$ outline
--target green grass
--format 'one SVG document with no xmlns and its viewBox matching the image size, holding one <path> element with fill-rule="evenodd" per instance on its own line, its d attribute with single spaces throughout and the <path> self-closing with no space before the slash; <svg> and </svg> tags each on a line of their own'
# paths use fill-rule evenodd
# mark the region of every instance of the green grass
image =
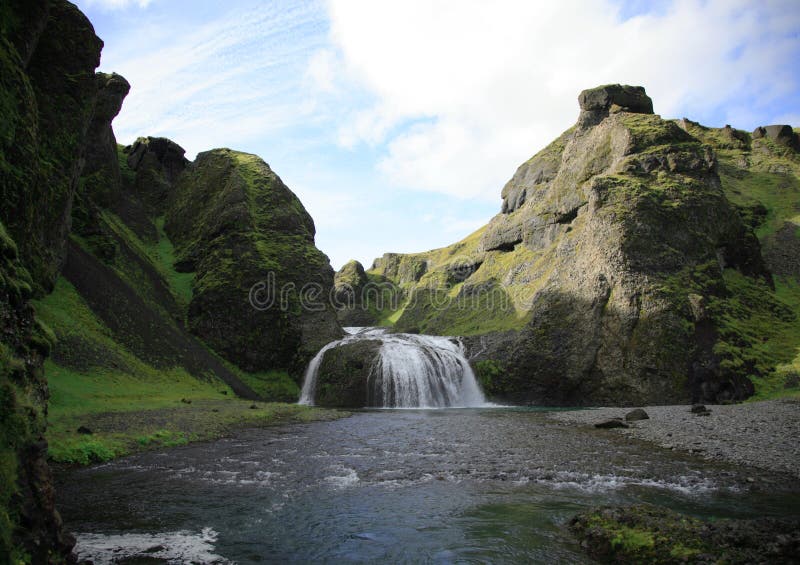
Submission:
<svg viewBox="0 0 800 565">
<path fill-rule="evenodd" d="M 192 286 L 194 279 L 194 273 L 180 273 L 175 270 L 174 265 L 176 261 L 175 248 L 170 240 L 164 230 L 165 217 L 161 216 L 154 221 L 158 232 L 158 242 L 151 248 L 151 256 L 159 269 L 164 275 L 174 295 L 179 303 L 184 306 L 188 305 L 192 298 Z"/>
<path fill-rule="evenodd" d="M 83 465 L 105 461 L 140 450 L 183 445 L 193 441 L 212 439 L 226 435 L 236 428 L 255 427 L 291 422 L 302 422 L 339 417 L 346 413 L 282 403 L 255 403 L 236 398 L 222 382 L 198 382 L 180 368 L 165 372 L 156 378 L 152 375 L 142 379 L 100 368 L 82 372 L 64 368 L 49 360 L 45 367 L 50 383 L 51 397 L 47 435 L 51 459 L 59 463 Z M 81 434 L 76 431 L 82 426 L 89 428 L 93 434 Z"/>
<path fill-rule="evenodd" d="M 288 372 L 280 370 L 258 373 L 250 373 L 239 370 L 235 372 L 239 378 L 261 397 L 274 401 L 289 402 L 294 402 L 298 400 L 300 395 L 300 388 L 289 375 Z"/>
</svg>

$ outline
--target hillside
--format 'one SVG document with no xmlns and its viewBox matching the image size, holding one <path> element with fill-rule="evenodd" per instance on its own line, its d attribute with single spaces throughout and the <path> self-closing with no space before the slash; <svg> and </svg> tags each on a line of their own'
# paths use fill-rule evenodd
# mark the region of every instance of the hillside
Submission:
<svg viewBox="0 0 800 565">
<path fill-rule="evenodd" d="M 86 464 L 144 448 L 218 436 L 231 426 L 328 416 L 305 408 L 253 403 L 297 400 L 303 368 L 320 346 L 342 335 L 331 306 L 310 312 L 302 307 L 302 290 L 312 284 L 326 296 L 334 282 L 327 257 L 314 246 L 314 223 L 297 198 L 260 157 L 226 149 L 211 150 L 189 163 L 181 146 L 165 138 L 144 137 L 127 147 L 118 145 L 111 125 L 131 87 L 120 75 L 97 73 L 102 43 L 83 14 L 68 1 L 4 3 L 0 11 L 0 104 L 5 115 L 0 133 L 0 336 L 0 554 L 15 561 L 63 562 L 74 543 L 60 528 L 47 460 Z M 292 289 L 270 308 L 253 301 L 251 289 L 267 282 L 277 289 Z"/>
<path fill-rule="evenodd" d="M 666 120 L 652 113 L 652 103 L 641 88 L 609 86 L 582 92 L 579 122 L 521 166 L 502 190 L 502 211 L 484 227 L 452 246 L 418 254 L 386 254 L 375 261 L 368 275 L 394 283 L 403 295 L 397 310 L 376 315 L 397 330 L 463 336 L 487 391 L 498 398 L 542 404 L 621 404 L 732 400 L 798 391 L 798 297 L 798 234 L 800 203 L 797 135 L 789 128 L 766 128 L 751 134 L 730 128 L 709 129 L 688 120 Z"/>
</svg>

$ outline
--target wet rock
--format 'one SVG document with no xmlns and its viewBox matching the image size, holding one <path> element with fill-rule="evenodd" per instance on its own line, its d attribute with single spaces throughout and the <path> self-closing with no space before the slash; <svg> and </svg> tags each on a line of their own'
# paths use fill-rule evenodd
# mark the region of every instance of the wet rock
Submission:
<svg viewBox="0 0 800 565">
<path fill-rule="evenodd" d="M 620 428 L 627 428 L 630 426 L 624 422 L 621 418 L 614 418 L 607 420 L 594 424 L 595 428 L 605 429 Z"/>
<path fill-rule="evenodd" d="M 624 563 L 727 563 L 733 564 L 756 563 L 795 563 L 800 547 L 800 521 L 764 518 L 747 520 L 721 520 L 706 522 L 657 506 L 642 504 L 624 507 L 604 506 L 576 515 L 569 523 L 569 529 L 579 538 L 581 547 L 593 558 L 603 562 Z"/>
<path fill-rule="evenodd" d="M 625 416 L 625 421 L 637 421 L 649 419 L 649 416 L 646 411 L 640 408 L 638 408 L 628 412 Z"/>
</svg>

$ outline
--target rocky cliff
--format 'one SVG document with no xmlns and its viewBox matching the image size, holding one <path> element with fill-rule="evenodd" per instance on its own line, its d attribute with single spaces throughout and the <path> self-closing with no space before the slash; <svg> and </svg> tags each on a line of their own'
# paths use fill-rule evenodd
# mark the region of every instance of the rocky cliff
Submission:
<svg viewBox="0 0 800 565">
<path fill-rule="evenodd" d="M 179 269 L 195 272 L 192 296 L 188 310 L 188 322 L 192 331 L 227 359 L 251 372 L 279 367 L 287 368 L 299 378 L 310 358 L 324 345 L 342 335 L 329 299 L 334 274 L 327 257 L 314 246 L 315 224 L 298 199 L 264 161 L 257 156 L 224 149 L 203 152 L 180 178 L 168 203 L 165 230 L 175 244 Z"/>
<path fill-rule="evenodd" d="M 47 462 L 46 422 L 51 388 L 59 410 L 91 404 L 94 410 L 110 409 L 101 401 L 120 393 L 157 395 L 173 389 L 224 395 L 232 392 L 247 399 L 296 400 L 300 390 L 287 371 L 299 375 L 309 356 L 341 332 L 327 298 L 334 281 L 327 257 L 314 247 L 314 224 L 299 201 L 260 158 L 227 150 L 211 151 L 190 164 L 180 146 L 168 139 L 144 137 L 127 147 L 118 146 L 111 124 L 131 86 L 118 74 L 95 73 L 102 45 L 89 22 L 75 6 L 64 0 L 13 0 L 0 5 L 0 230 L 0 562 L 62 563 L 69 559 L 73 541 L 62 531 Z M 50 417 L 51 450 L 67 461 L 99 461 L 114 454 L 113 440 L 101 435 L 76 435 L 74 420 Z M 288 290 L 284 308 L 254 309 L 248 297 L 252 284 L 271 278 Z"/>
<path fill-rule="evenodd" d="M 60 520 L 54 507 L 53 490 L 46 461 L 47 445 L 43 436 L 47 411 L 48 389 L 42 365 L 55 339 L 51 331 L 35 318 L 30 299 L 51 289 L 65 259 L 73 198 L 82 168 L 85 139 L 91 121 L 96 95 L 95 69 L 99 62 L 101 43 L 87 19 L 68 1 L 10 0 L 0 8 L 0 108 L 4 117 L 0 126 L 0 318 L 0 499 L 0 553 L 12 562 L 59 563 L 65 560 L 74 542 L 62 533 Z"/>
<path fill-rule="evenodd" d="M 451 247 L 415 255 L 386 255 L 374 263 L 371 273 L 387 276 L 405 291 L 406 301 L 396 325 L 397 329 L 469 336 L 471 355 L 489 393 L 511 400 L 544 404 L 634 404 L 741 399 L 753 394 L 752 379 L 764 378 L 776 365 L 752 354 L 760 349 L 759 337 L 745 326 L 756 316 L 770 316 L 777 324 L 792 325 L 795 315 L 773 290 L 773 279 L 762 258 L 759 241 L 737 206 L 726 196 L 714 147 L 685 127 L 652 113 L 652 102 L 641 87 L 611 85 L 581 92 L 578 123 L 521 166 L 502 190 L 502 210 L 486 227 Z"/>
</svg>

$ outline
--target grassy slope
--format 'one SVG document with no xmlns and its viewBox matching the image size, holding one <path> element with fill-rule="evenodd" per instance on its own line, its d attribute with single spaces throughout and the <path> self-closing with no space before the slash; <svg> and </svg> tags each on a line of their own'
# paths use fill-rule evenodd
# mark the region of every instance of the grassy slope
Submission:
<svg viewBox="0 0 800 565">
<path fill-rule="evenodd" d="M 774 236 L 788 222 L 797 226 L 796 237 L 800 238 L 800 155 L 765 138 L 752 140 L 747 132 L 739 132 L 744 141 L 738 143 L 723 134 L 723 130 L 690 124 L 689 132 L 714 147 L 718 155 L 720 176 L 727 197 L 742 210 L 745 218 L 759 205 L 766 215 L 752 222 L 763 249 L 768 252 L 775 243 Z M 726 328 L 734 335 L 749 336 L 756 345 L 746 352 L 746 356 L 766 368 L 764 377 L 751 376 L 757 391 L 752 400 L 780 397 L 800 397 L 800 280 L 790 275 L 774 276 L 775 290 L 774 294 L 730 273 L 726 273 L 726 283 L 732 291 L 740 309 L 747 313 L 742 319 L 729 321 Z"/>
<path fill-rule="evenodd" d="M 140 358 L 114 335 L 71 284 L 61 276 L 52 294 L 36 302 L 37 314 L 55 333 L 60 342 L 46 366 L 51 392 L 48 435 L 51 459 L 61 462 L 84 464 L 155 446 L 180 444 L 192 440 L 216 437 L 236 425 L 257 425 L 331 416 L 328 412 L 274 403 L 257 403 L 258 409 L 250 409 L 253 403 L 237 399 L 227 385 L 210 374 L 205 380 L 196 378 L 183 367 L 157 368 Z M 179 273 L 174 269 L 175 249 L 163 230 L 164 217 L 153 219 L 159 237 L 154 241 L 141 240 L 119 217 L 108 210 L 102 210 L 99 220 L 138 260 L 132 262 L 126 253 L 117 253 L 110 265 L 119 277 L 172 325 L 181 326 L 181 319 L 173 319 L 176 309 L 160 299 L 152 279 L 152 271 L 164 281 L 182 319 L 192 295 L 194 273 Z M 286 372 L 247 373 L 208 351 L 263 398 L 273 401 L 294 402 L 299 396 L 299 388 Z M 73 236 L 82 249 L 92 253 L 93 244 Z M 132 174 L 125 161 L 120 159 L 123 177 Z M 92 435 L 76 433 L 81 425 L 94 431 Z M 141 265 L 148 265 L 151 273 L 146 273 Z"/>
</svg>

